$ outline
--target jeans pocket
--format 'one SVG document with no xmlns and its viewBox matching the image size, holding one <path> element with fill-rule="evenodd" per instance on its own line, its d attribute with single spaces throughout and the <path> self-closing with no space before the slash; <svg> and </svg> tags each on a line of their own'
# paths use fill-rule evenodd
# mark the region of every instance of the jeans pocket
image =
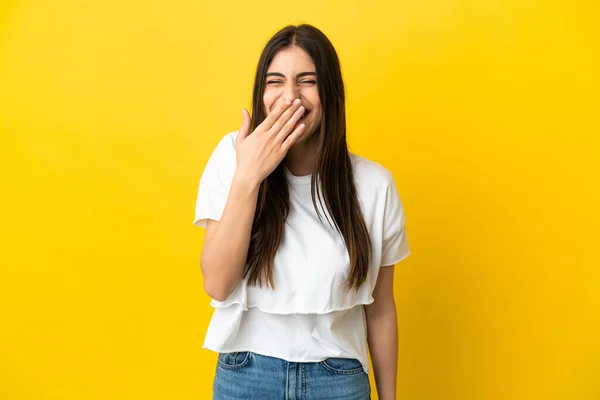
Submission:
<svg viewBox="0 0 600 400">
<path fill-rule="evenodd" d="M 360 373 L 364 372 L 364 368 L 359 360 L 351 358 L 343 358 L 331 357 L 333 358 L 328 358 L 320 362 L 319 365 L 330 372 L 337 374 L 346 375 L 351 375 Z"/>
<path fill-rule="evenodd" d="M 219 367 L 230 370 L 235 370 L 240 369 L 246 366 L 250 363 L 251 359 L 251 352 L 247 351 L 241 352 L 219 353 L 217 361 Z"/>
</svg>

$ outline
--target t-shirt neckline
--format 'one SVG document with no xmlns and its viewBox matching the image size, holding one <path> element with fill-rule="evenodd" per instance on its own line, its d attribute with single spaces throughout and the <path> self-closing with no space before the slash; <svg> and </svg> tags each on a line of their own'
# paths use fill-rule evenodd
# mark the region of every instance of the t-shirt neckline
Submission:
<svg viewBox="0 0 600 400">
<path fill-rule="evenodd" d="M 283 169 L 285 173 L 285 174 L 289 181 L 295 184 L 311 184 L 312 174 L 306 175 L 297 176 L 292 174 L 292 173 L 283 163 L 282 165 Z"/>
</svg>

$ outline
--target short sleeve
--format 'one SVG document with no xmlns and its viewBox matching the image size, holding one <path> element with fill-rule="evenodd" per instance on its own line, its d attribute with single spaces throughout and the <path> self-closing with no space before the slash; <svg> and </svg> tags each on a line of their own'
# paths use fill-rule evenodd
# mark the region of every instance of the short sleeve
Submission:
<svg viewBox="0 0 600 400">
<path fill-rule="evenodd" d="M 381 266 L 390 266 L 395 264 L 407 257 L 410 253 L 406 231 L 406 220 L 402 203 L 394 180 L 390 173 L 387 187 L 385 205 L 383 227 L 383 232 L 382 255 Z"/>
<path fill-rule="evenodd" d="M 231 185 L 236 166 L 235 137 L 236 132 L 232 132 L 223 137 L 213 151 L 207 163 L 200 179 L 197 195 L 195 211 L 194 225 L 205 228 L 208 219 L 219 221 L 223 213 Z"/>
</svg>

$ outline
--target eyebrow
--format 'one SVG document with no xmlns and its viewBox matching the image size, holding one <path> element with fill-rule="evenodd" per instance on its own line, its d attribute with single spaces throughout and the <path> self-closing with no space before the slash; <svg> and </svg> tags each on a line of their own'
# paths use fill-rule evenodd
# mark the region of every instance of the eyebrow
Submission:
<svg viewBox="0 0 600 400">
<path fill-rule="evenodd" d="M 296 79 L 301 78 L 305 76 L 316 76 L 316 72 L 302 72 L 297 74 L 296 75 Z M 266 77 L 272 76 L 276 76 L 280 77 L 285 78 L 285 75 L 283 73 L 275 72 L 271 72 L 266 74 Z"/>
</svg>

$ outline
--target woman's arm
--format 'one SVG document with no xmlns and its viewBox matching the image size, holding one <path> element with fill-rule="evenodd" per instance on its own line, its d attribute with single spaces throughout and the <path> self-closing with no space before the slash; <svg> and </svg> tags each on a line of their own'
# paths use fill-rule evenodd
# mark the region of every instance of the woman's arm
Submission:
<svg viewBox="0 0 600 400">
<path fill-rule="evenodd" d="M 204 243 L 200 261 L 205 290 L 209 296 L 218 301 L 225 301 L 230 295 L 243 277 L 248 253 L 252 227 L 260 184 L 279 164 L 306 127 L 303 123 L 295 127 L 304 110 L 299 99 L 295 103 L 282 101 L 250 135 L 251 119 L 249 114 L 244 108 L 242 125 L 236 140 L 236 167 L 231 186 L 220 221 L 208 220 Z"/>
<path fill-rule="evenodd" d="M 255 213 L 260 182 L 252 181 L 236 171 L 224 211 L 220 221 L 208 220 L 200 262 L 204 281 L 204 289 L 209 296 L 218 301 L 225 301 L 243 277 L 249 246 L 252 225 Z"/>
<path fill-rule="evenodd" d="M 398 357 L 398 343 L 397 316 L 393 290 L 394 266 L 380 267 L 377 281 L 373 295 L 375 301 L 371 304 L 365 306 L 368 334 L 368 345 L 374 370 L 377 392 L 380 400 L 396 400 L 397 363 Z"/>
</svg>

